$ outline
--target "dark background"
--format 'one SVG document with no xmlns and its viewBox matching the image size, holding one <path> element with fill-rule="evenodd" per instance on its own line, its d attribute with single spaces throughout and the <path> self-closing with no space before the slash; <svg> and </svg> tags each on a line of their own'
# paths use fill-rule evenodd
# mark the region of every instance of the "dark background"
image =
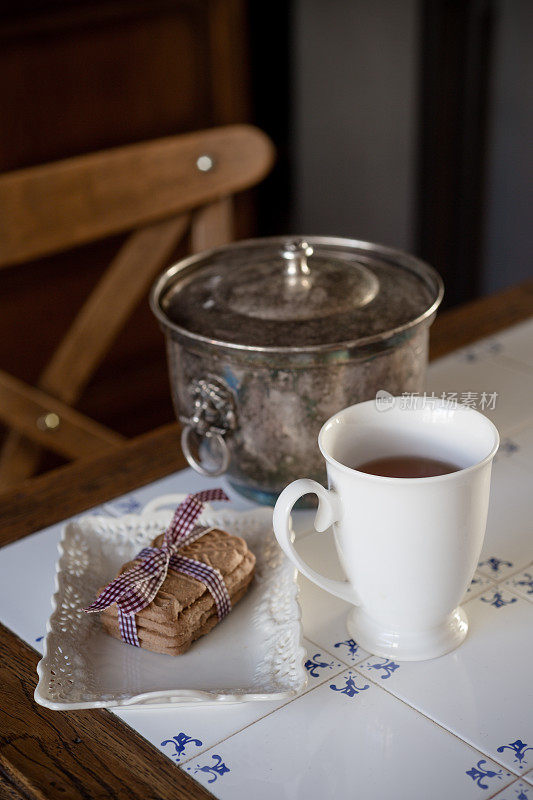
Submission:
<svg viewBox="0 0 533 800">
<path fill-rule="evenodd" d="M 531 216 L 533 101 L 532 0 L 346 0 L 93 0 L 89 2 L 18 1 L 0 10 L 0 172 L 122 144 L 234 122 L 252 122 L 267 131 L 277 146 L 277 166 L 261 188 L 239 206 L 238 236 L 288 233 L 339 235 L 375 241 L 415 252 L 440 270 L 446 285 L 445 305 L 452 306 L 523 280 L 532 273 L 533 231 Z M 0 272 L 0 367 L 33 382 L 85 296 L 121 243 L 117 240 Z M 90 385 L 79 408 L 125 434 L 135 434 L 171 419 L 162 338 L 144 301 Z"/>
</svg>

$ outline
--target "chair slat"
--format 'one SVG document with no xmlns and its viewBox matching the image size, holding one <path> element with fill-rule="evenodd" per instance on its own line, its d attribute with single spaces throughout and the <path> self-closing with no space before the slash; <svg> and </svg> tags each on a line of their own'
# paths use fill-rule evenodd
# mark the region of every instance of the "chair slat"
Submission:
<svg viewBox="0 0 533 800">
<path fill-rule="evenodd" d="M 40 444 L 68 458 L 79 458 L 94 455 L 103 449 L 117 446 L 126 440 L 123 436 L 110 430 L 39 390 L 28 386 L 23 382 L 0 370 L 0 418 L 20 433 L 30 436 Z M 56 414 L 60 422 L 57 428 L 46 429 L 44 421 L 40 427 L 37 421 L 50 414 Z"/>
<path fill-rule="evenodd" d="M 232 239 L 232 194 L 255 185 L 269 172 L 274 159 L 274 149 L 266 134 L 249 125 L 233 125 L 99 152 L 0 176 L 0 267 L 11 266 L 114 234 L 135 230 L 84 304 L 41 376 L 36 390 L 0 372 L 0 415 L 11 427 L 0 454 L 0 485 L 4 488 L 31 475 L 38 463 L 43 446 L 70 458 L 79 458 L 117 444 L 123 438 L 66 406 L 75 402 L 156 274 L 163 268 L 190 226 L 193 253 L 223 244 Z M 49 411 L 57 413 L 62 423 L 55 431 L 39 430 L 35 421 Z"/>
<path fill-rule="evenodd" d="M 157 274 L 162 268 L 187 230 L 190 222 L 190 215 L 182 215 L 178 218 L 152 224 L 134 233 L 123 246 L 82 308 L 45 369 L 38 383 L 39 387 L 67 403 L 75 403 L 90 377 L 105 355 L 113 341 Z"/>
<path fill-rule="evenodd" d="M 194 215 L 191 227 L 191 253 L 196 253 L 226 244 L 233 240 L 233 206 L 232 199 L 228 197 L 205 206 L 197 210 Z"/>
<path fill-rule="evenodd" d="M 78 314 L 39 380 L 39 387 L 65 403 L 72 404 L 78 399 L 92 374 L 107 352 L 113 340 L 157 273 L 164 264 L 188 228 L 190 217 L 184 214 L 175 219 L 154 223 L 134 233 L 122 247 Z M 15 420 L 5 439 L 0 458 L 0 484 L 4 489 L 32 475 L 40 460 L 42 444 L 56 450 L 55 444 L 59 441 L 61 446 L 60 454 L 73 458 L 80 457 L 78 431 L 64 425 L 61 437 L 47 435 L 39 439 L 36 434 L 34 415 L 23 429 Z M 69 445 L 68 437 L 73 434 L 71 454 L 66 451 Z M 28 433 L 36 442 L 25 441 L 24 432 Z M 4 416 L 0 408 L 0 417 Z"/>
<path fill-rule="evenodd" d="M 176 215 L 252 186 L 264 177 L 272 165 L 274 154 L 272 144 L 266 135 L 250 125 L 234 125 L 132 145 L 69 159 L 55 163 L 12 172 L 0 177 L 0 266 L 19 263 L 137 227 L 142 224 Z M 212 162 L 212 168 L 203 171 L 197 166 L 200 156 L 208 156 L 211 161 L 199 162 L 204 168 Z"/>
</svg>

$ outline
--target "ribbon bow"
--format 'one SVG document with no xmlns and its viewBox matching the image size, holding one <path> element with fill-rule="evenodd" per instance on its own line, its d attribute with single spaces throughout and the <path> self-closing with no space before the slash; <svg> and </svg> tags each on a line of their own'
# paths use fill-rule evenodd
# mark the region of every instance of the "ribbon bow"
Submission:
<svg viewBox="0 0 533 800">
<path fill-rule="evenodd" d="M 117 603 L 120 634 L 125 642 L 139 647 L 135 614 L 143 609 L 153 600 L 167 576 L 168 568 L 203 582 L 214 599 L 219 619 L 227 615 L 232 608 L 228 591 L 220 572 L 205 563 L 180 555 L 178 550 L 202 537 L 210 528 L 194 525 L 207 500 L 230 500 L 222 489 L 212 489 L 188 495 L 177 508 L 165 533 L 161 547 L 146 547 L 135 558 L 136 566 L 118 576 L 105 587 L 93 603 L 83 610 L 88 613 L 100 612 L 114 603 Z"/>
</svg>

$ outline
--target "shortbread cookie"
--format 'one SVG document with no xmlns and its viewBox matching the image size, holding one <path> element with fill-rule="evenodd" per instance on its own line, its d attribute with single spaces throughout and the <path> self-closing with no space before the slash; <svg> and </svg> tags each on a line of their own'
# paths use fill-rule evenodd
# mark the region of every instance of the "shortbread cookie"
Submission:
<svg viewBox="0 0 533 800">
<path fill-rule="evenodd" d="M 180 655 L 186 652 L 194 641 L 207 633 L 220 622 L 214 609 L 209 613 L 205 613 L 200 619 L 197 627 L 191 631 L 190 635 L 186 638 L 164 635 L 142 626 L 137 625 L 137 633 L 140 645 L 144 649 L 159 653 L 171 655 Z M 106 616 L 102 620 L 105 630 L 117 639 L 121 639 L 117 617 Z M 253 574 L 250 574 L 241 589 L 231 596 L 232 608 L 244 597 L 253 578 Z"/>
<path fill-rule="evenodd" d="M 150 604 L 136 614 L 137 633 L 141 646 L 152 651 L 177 655 L 186 651 L 195 639 L 211 630 L 219 622 L 213 597 L 201 581 L 170 569 L 156 596 Z M 218 529 L 213 529 L 196 541 L 180 549 L 180 555 L 203 562 L 220 571 L 226 585 L 233 606 L 245 594 L 254 574 L 255 558 L 242 538 L 230 535 Z M 115 603 L 102 612 L 102 621 L 105 629 L 110 635 L 120 638 L 117 607 Z M 120 574 L 136 565 L 132 560 L 121 567 Z M 160 546 L 163 538 L 162 534 L 152 541 L 152 546 Z"/>
</svg>

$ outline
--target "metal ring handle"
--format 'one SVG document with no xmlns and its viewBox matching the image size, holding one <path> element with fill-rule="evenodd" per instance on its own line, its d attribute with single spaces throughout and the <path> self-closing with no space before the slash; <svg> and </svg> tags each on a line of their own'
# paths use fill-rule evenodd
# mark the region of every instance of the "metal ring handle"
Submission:
<svg viewBox="0 0 533 800">
<path fill-rule="evenodd" d="M 195 433 L 194 429 L 189 425 L 185 425 L 181 434 L 181 447 L 187 461 L 192 468 L 202 475 L 209 477 L 216 477 L 222 475 L 227 471 L 230 461 L 230 456 L 227 444 L 224 438 L 221 434 L 210 431 L 205 432 L 205 437 L 216 441 L 221 454 L 221 466 L 212 470 L 206 470 L 194 456 L 191 451 L 189 441 L 191 433 Z"/>
</svg>

